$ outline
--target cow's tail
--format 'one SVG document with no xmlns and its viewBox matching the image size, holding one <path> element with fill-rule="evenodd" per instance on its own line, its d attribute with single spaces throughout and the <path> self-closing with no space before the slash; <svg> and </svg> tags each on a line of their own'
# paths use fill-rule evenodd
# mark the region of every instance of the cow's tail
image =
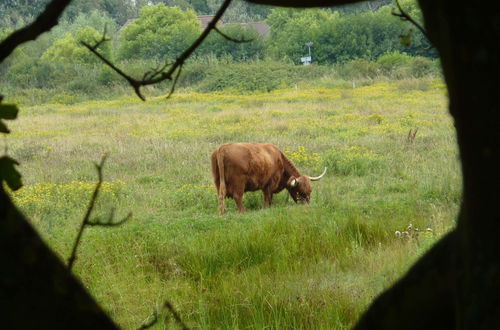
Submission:
<svg viewBox="0 0 500 330">
<path fill-rule="evenodd" d="M 225 174 L 224 163 L 224 153 L 219 150 L 216 157 L 218 171 L 219 177 L 220 182 L 218 191 L 219 209 L 219 213 L 222 214 L 225 212 L 225 200 L 227 191 L 226 190 Z"/>
</svg>

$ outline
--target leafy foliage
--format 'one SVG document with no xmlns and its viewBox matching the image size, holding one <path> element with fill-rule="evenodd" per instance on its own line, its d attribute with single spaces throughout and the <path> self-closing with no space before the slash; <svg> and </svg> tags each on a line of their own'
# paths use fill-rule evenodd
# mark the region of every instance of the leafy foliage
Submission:
<svg viewBox="0 0 500 330">
<path fill-rule="evenodd" d="M 198 53 L 204 55 L 212 55 L 219 58 L 227 56 L 237 61 L 241 61 L 255 59 L 261 59 L 264 57 L 265 45 L 263 37 L 258 32 L 252 28 L 245 28 L 239 25 L 230 25 L 220 29 L 223 33 L 237 40 L 246 40 L 251 42 L 236 43 L 229 41 L 220 35 L 216 33 L 211 34 L 204 43 Z"/>
<path fill-rule="evenodd" d="M 101 34 L 106 28 L 106 33 L 109 37 L 114 38 L 120 24 L 105 12 L 97 10 L 93 10 L 90 12 L 83 12 L 79 14 L 72 20 L 64 20 L 53 29 L 51 33 L 51 37 L 56 40 L 60 38 L 68 32 L 76 36 L 77 31 L 81 30 L 87 27 L 91 27 L 100 32 Z"/>
<path fill-rule="evenodd" d="M 376 11 L 364 11 L 347 14 L 336 11 L 326 10 L 304 10 L 274 9 L 266 19 L 272 30 L 269 48 L 269 53 L 276 58 L 289 58 L 299 65 L 301 57 L 307 55 L 306 42 L 313 42 L 312 50 L 313 62 L 324 64 L 328 63 L 343 62 L 360 58 L 375 59 L 387 52 L 399 51 L 414 55 L 436 56 L 435 51 L 422 48 L 421 45 L 426 43 L 425 38 L 420 32 L 414 32 L 410 46 L 403 46 L 397 36 L 408 32 L 408 24 L 390 16 L 390 6 L 385 6 Z M 416 17 L 420 17 L 420 13 L 414 1 L 402 1 L 403 4 L 410 14 Z"/>
<path fill-rule="evenodd" d="M 153 6 L 144 7 L 141 11 L 140 17 L 125 27 L 120 36 L 121 44 L 119 50 L 119 57 L 123 59 L 144 58 L 150 58 L 161 59 L 165 57 L 172 59 L 176 57 L 194 41 L 200 31 L 200 24 L 196 18 L 196 14 L 192 11 L 183 11 L 175 7 L 168 7 L 161 3 Z"/>
<path fill-rule="evenodd" d="M 209 92 L 227 90 L 242 93 L 246 93 L 256 91 L 268 92 L 276 89 L 288 87 L 299 81 L 316 79 L 328 72 L 328 69 L 323 67 L 310 67 L 297 66 L 270 61 L 229 65 L 220 65 L 214 70 L 209 70 L 206 77 L 198 87 L 201 92 Z"/>
<path fill-rule="evenodd" d="M 63 38 L 58 40 L 43 54 L 42 59 L 55 61 L 81 63 L 98 63 L 100 60 L 79 43 L 83 41 L 93 44 L 102 37 L 100 33 L 91 27 L 86 27 L 77 31 L 75 37 L 70 33 L 66 33 Z M 98 48 L 100 52 L 109 57 L 111 50 L 109 43 L 103 43 Z"/>
</svg>

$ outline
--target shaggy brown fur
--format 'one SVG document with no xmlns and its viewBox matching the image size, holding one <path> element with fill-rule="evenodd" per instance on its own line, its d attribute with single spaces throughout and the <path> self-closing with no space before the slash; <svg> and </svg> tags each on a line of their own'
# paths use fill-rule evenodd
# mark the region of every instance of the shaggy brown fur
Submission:
<svg viewBox="0 0 500 330">
<path fill-rule="evenodd" d="M 211 154 L 212 173 L 219 201 L 219 211 L 222 215 L 225 211 L 225 198 L 230 197 L 234 199 L 240 212 L 245 212 L 242 200 L 244 192 L 262 190 L 264 195 L 264 207 L 269 207 L 272 201 L 272 196 L 286 188 L 295 202 L 309 202 L 312 190 L 310 177 L 301 174 L 289 159 L 275 146 L 271 144 L 243 143 L 229 143 L 221 146 Z"/>
</svg>

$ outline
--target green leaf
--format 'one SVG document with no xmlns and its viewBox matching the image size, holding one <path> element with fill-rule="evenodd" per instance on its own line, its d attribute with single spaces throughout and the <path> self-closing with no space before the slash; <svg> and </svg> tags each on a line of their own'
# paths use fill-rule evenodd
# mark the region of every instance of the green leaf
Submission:
<svg viewBox="0 0 500 330">
<path fill-rule="evenodd" d="M 5 124 L 1 121 L 0 122 L 0 132 L 3 133 L 8 133 L 6 134 L 10 133 L 10 131 Z"/>
<path fill-rule="evenodd" d="M 15 165 L 20 165 L 17 161 L 7 156 L 0 157 L 0 183 L 6 182 L 10 189 L 14 191 L 20 189 L 22 186 L 21 178 L 21 174 L 16 170 Z"/>
<path fill-rule="evenodd" d="M 6 119 L 10 120 L 15 119 L 17 118 L 18 110 L 17 106 L 13 104 L 0 104 L 0 118 L 2 119 Z"/>
</svg>

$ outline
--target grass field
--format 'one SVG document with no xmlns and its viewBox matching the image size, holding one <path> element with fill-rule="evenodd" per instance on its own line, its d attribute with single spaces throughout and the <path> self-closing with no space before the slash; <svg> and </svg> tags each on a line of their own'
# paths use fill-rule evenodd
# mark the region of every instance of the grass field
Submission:
<svg viewBox="0 0 500 330">
<path fill-rule="evenodd" d="M 90 228 L 85 232 L 74 272 L 119 325 L 126 329 L 136 329 L 167 299 L 173 304 L 189 327 L 207 329 L 264 328 L 344 329 L 352 326 L 373 298 L 392 283 L 443 234 L 453 227 L 461 197 L 460 174 L 453 126 L 446 109 L 446 91 L 440 80 L 409 80 L 382 82 L 357 88 L 293 89 L 253 95 L 176 93 L 171 100 L 156 98 L 143 103 L 132 97 L 110 101 L 95 101 L 69 105 L 48 104 L 23 108 L 19 120 L 10 125 L 13 132 L 5 142 L 11 155 L 20 161 L 25 187 L 13 194 L 16 202 L 62 259 L 66 261 L 96 180 L 95 162 L 106 152 L 109 156 L 104 172 L 105 182 L 94 217 L 106 218 L 114 206 L 118 217 L 133 211 L 133 219 L 119 228 Z M 246 214 L 237 214 L 233 200 L 227 202 L 229 213 L 218 216 L 215 189 L 211 181 L 209 155 L 220 144 L 233 141 L 272 142 L 283 150 L 302 172 L 317 176 L 326 165 L 329 171 L 322 181 L 315 183 L 311 205 L 296 205 L 282 193 L 276 196 L 271 209 L 262 209 L 262 196 L 258 192 L 245 194 Z M 410 223 L 421 231 L 409 230 L 409 235 L 398 238 L 394 231 L 404 232 Z M 410 128 L 419 130 L 413 143 L 405 141 Z M 162 329 L 172 319 L 168 318 L 157 326 Z"/>
</svg>

